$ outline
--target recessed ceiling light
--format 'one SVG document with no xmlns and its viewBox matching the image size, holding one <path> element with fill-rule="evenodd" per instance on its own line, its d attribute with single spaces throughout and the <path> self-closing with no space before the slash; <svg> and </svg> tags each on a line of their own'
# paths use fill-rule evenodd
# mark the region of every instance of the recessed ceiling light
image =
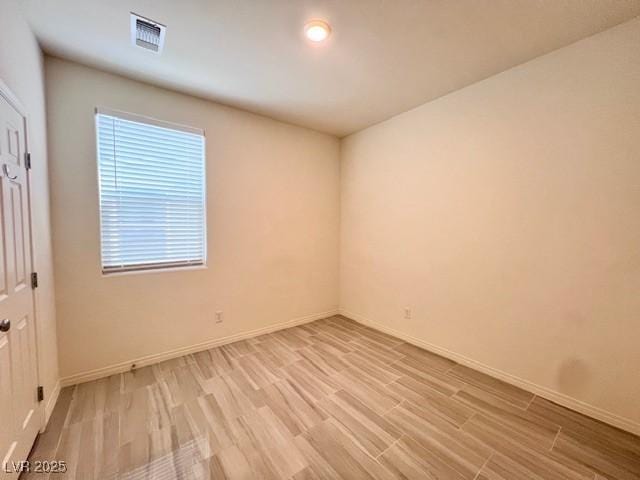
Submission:
<svg viewBox="0 0 640 480">
<path fill-rule="evenodd" d="M 304 28 L 305 36 L 311 41 L 317 43 L 321 42 L 327 39 L 331 32 L 330 26 L 325 22 L 321 20 L 313 20 L 306 23 Z"/>
</svg>

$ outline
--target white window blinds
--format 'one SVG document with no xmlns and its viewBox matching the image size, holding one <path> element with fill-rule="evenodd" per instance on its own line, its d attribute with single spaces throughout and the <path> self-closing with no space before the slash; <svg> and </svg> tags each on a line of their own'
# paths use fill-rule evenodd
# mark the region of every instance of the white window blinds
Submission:
<svg viewBox="0 0 640 480">
<path fill-rule="evenodd" d="M 151 269 L 204 264 L 206 243 L 205 210 L 205 175 L 204 136 L 201 130 L 164 123 L 123 113 L 98 109 L 96 114 L 97 141 L 100 199 L 102 268 L 104 273 L 122 271 Z"/>
</svg>

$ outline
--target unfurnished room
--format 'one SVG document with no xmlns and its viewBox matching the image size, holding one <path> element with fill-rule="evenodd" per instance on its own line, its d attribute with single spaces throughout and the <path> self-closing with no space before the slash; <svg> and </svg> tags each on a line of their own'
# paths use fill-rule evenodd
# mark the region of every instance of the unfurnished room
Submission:
<svg viewBox="0 0 640 480">
<path fill-rule="evenodd" d="M 640 0 L 0 0 L 0 480 L 397 480 L 640 480 Z"/>
</svg>

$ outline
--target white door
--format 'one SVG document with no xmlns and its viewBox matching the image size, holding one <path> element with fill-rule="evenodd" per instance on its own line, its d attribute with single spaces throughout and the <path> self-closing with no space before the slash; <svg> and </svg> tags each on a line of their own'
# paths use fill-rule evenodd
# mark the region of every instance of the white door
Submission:
<svg viewBox="0 0 640 480">
<path fill-rule="evenodd" d="M 25 165 L 26 138 L 24 117 L 0 94 L 0 319 L 0 456 L 1 464 L 0 479 L 12 479 L 17 477 L 12 466 L 26 459 L 39 429 L 41 420 L 38 405 L 37 393 L 36 348 L 33 297 L 30 279 L 31 273 L 30 223 L 27 172 Z"/>
</svg>

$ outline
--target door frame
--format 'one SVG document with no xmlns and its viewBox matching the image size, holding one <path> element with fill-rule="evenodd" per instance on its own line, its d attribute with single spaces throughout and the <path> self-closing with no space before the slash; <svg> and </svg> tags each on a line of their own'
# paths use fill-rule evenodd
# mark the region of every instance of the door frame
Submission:
<svg viewBox="0 0 640 480">
<path fill-rule="evenodd" d="M 0 77 L 0 96 L 5 100 L 19 113 L 23 120 L 24 133 L 25 155 L 29 150 L 29 118 L 27 110 L 19 99 L 12 91 L 4 81 Z M 29 230 L 29 253 L 31 260 L 31 266 L 32 272 L 27 272 L 30 274 L 37 271 L 33 226 L 34 227 L 32 208 L 31 169 L 27 169 L 26 175 L 27 183 L 27 195 L 28 203 L 27 207 Z M 33 315 L 35 339 L 36 363 L 36 378 L 37 386 L 42 385 L 41 372 L 41 346 L 40 341 L 41 335 L 38 315 L 37 300 L 37 290 L 32 288 Z M 46 426 L 46 422 L 45 401 L 40 401 L 36 407 L 36 411 L 40 419 L 40 432 L 43 432 Z"/>
</svg>

